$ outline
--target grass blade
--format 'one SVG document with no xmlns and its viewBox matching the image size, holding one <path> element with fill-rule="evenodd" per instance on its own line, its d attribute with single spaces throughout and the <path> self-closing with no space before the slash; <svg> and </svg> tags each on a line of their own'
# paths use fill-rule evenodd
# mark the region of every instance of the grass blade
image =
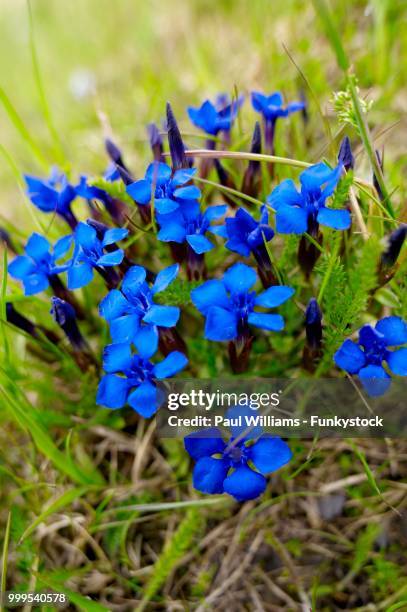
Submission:
<svg viewBox="0 0 407 612">
<path fill-rule="evenodd" d="M 31 535 L 38 525 L 43 522 L 49 516 L 57 512 L 71 503 L 83 495 L 88 491 L 88 487 L 77 487 L 79 488 L 70 489 L 66 491 L 49 505 L 27 528 L 21 536 L 19 543 L 20 543 L 26 538 Z"/>
<path fill-rule="evenodd" d="M 7 563 L 8 559 L 8 549 L 10 536 L 11 520 L 11 512 L 9 512 L 8 515 L 3 545 L 2 566 L 1 578 L 0 587 L 0 594 L 5 592 L 6 588 Z M 1 604 L 0 611 L 3 612 L 4 608 Z"/>
<path fill-rule="evenodd" d="M 0 86 L 0 102 L 13 125 L 39 162 L 44 169 L 48 170 L 49 163 L 31 136 L 23 121 L 3 89 Z"/>
</svg>

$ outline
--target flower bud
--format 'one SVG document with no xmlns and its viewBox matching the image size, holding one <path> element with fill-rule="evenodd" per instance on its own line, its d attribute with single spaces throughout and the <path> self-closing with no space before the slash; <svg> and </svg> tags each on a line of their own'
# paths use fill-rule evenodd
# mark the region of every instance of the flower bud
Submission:
<svg viewBox="0 0 407 612">
<path fill-rule="evenodd" d="M 340 146 L 338 157 L 338 162 L 343 165 L 346 171 L 348 171 L 354 168 L 354 164 L 355 160 L 352 152 L 349 138 L 346 135 L 342 140 Z"/>
<path fill-rule="evenodd" d="M 250 160 L 244 175 L 242 185 L 242 189 L 243 193 L 255 198 L 259 195 L 261 188 L 261 166 L 259 161 Z M 251 153 L 260 154 L 261 152 L 261 131 L 259 122 L 256 122 L 253 134 L 250 151 Z"/>
<path fill-rule="evenodd" d="M 155 161 L 164 162 L 164 158 L 163 153 L 164 150 L 162 138 L 158 128 L 154 123 L 150 123 L 147 127 L 147 131 L 149 138 L 151 148 L 153 153 L 153 157 Z"/>
<path fill-rule="evenodd" d="M 166 110 L 167 118 L 167 126 L 168 138 L 173 170 L 175 171 L 182 168 L 188 168 L 189 166 L 188 161 L 185 154 L 185 150 L 181 135 L 174 115 L 170 103 L 167 102 Z"/>
</svg>

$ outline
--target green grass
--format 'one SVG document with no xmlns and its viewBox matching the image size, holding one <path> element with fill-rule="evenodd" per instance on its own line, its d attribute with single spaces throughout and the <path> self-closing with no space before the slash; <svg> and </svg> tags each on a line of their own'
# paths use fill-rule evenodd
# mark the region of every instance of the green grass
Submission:
<svg viewBox="0 0 407 612">
<path fill-rule="evenodd" d="M 402 522 L 407 503 L 407 454 L 404 440 L 291 440 L 294 460 L 273 478 L 262 501 L 241 506 L 226 497 L 205 498 L 192 490 L 189 462 L 180 443 L 157 440 L 149 422 L 141 423 L 130 410 L 110 411 L 95 407 L 96 371 L 81 372 L 65 342 L 33 341 L 4 322 L 6 298 L 36 321 L 50 327 L 49 295 L 41 294 L 23 302 L 19 286 L 6 277 L 7 254 L 4 250 L 0 295 L 0 520 L 2 527 L 2 587 L 15 590 L 51 589 L 64 591 L 77 610 L 103 610 L 125 605 L 130 609 L 206 609 L 205 600 L 219 590 L 213 609 L 256 608 L 257 598 L 287 610 L 311 603 L 317 610 L 352 609 L 399 610 L 406 604 L 406 558 Z M 406 215 L 405 148 L 400 123 L 405 105 L 402 62 L 407 46 L 402 1 L 342 2 L 283 0 L 158 1 L 104 0 L 30 0 L 3 1 L 0 17 L 0 160 L 0 221 L 20 242 L 35 228 L 55 238 L 62 232 L 56 220 L 41 215 L 29 204 L 22 191 L 21 173 L 45 174 L 50 164 L 59 163 L 75 182 L 81 172 L 97 177 L 106 167 L 103 138 L 111 134 L 123 149 L 129 166 L 140 177 L 149 155 L 145 124 L 163 120 L 166 100 L 171 102 L 189 148 L 204 148 L 204 139 L 188 122 L 185 107 L 221 91 L 282 90 L 287 99 L 297 99 L 303 89 L 309 101 L 310 122 L 305 128 L 299 115 L 277 127 L 276 178 L 297 177 L 301 167 L 323 158 L 334 164 L 338 143 L 345 132 L 356 142 L 356 191 L 371 239 L 353 235 L 354 248 L 340 244 L 333 232 L 325 231 L 323 251 L 309 287 L 295 268 L 296 236 L 270 246 L 280 278 L 293 284 L 305 299 L 318 293 L 325 316 L 325 354 L 316 376 L 332 373 L 332 354 L 349 331 L 386 311 L 406 316 L 406 262 L 400 267 L 392 281 L 378 291 L 376 270 L 383 234 Z M 302 303 L 286 306 L 287 330 L 297 339 L 273 338 L 271 349 L 278 358 L 268 359 L 270 345 L 263 338 L 253 357 L 253 367 L 260 376 L 282 376 L 286 363 L 294 377 L 302 373 L 295 356 L 301 343 Z M 199 339 L 202 320 L 189 310 L 191 360 L 204 361 L 198 374 L 209 377 L 229 371 L 223 350 Z M 222 162 L 239 181 L 255 116 L 247 100 L 233 136 L 234 158 Z M 128 241 L 158 269 L 168 250 L 154 242 L 150 226 L 134 234 Z M 378 176 L 388 196 L 382 204 L 369 189 L 374 148 L 385 147 L 385 177 Z M 349 88 L 355 127 L 342 124 L 334 114 L 333 95 Z M 108 337 L 104 325 L 91 317 L 80 324 L 97 355 Z M 327 485 L 344 496 L 343 507 L 335 518 L 325 519 L 319 504 L 327 498 Z M 164 299 L 187 307 L 189 284 L 184 280 L 167 291 Z M 241 198 L 239 190 L 219 188 L 215 175 L 199 183 L 204 192 Z M 106 292 L 101 280 L 80 295 L 83 304 L 94 306 Z M 83 98 L 75 97 L 72 83 L 83 74 L 95 85 Z M 223 265 L 226 251 L 220 248 L 210 261 L 211 271 Z M 367 118 L 361 112 L 361 99 L 374 101 Z M 270 185 L 258 199 L 246 197 L 247 206 L 259 207 Z M 85 217 L 78 201 L 74 211 Z"/>
</svg>

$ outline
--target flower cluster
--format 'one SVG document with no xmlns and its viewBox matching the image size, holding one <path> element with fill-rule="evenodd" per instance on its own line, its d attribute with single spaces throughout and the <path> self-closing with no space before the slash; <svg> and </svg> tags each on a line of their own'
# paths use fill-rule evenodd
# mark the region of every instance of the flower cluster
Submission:
<svg viewBox="0 0 407 612">
<path fill-rule="evenodd" d="M 257 498 L 265 491 L 267 482 L 265 475 L 277 470 L 289 462 L 292 456 L 289 446 L 280 438 L 262 432 L 260 427 L 251 430 L 240 424 L 245 416 L 250 414 L 250 410 L 242 406 L 229 409 L 226 414 L 226 418 L 231 422 L 231 436 L 227 443 L 223 440 L 221 431 L 215 427 L 205 429 L 186 436 L 184 440 L 185 449 L 196 463 L 193 472 L 193 485 L 199 491 L 212 494 L 227 493 L 240 502 Z"/>
<path fill-rule="evenodd" d="M 299 189 L 291 178 L 276 184 L 272 171 L 275 158 L 260 155 L 264 141 L 266 150 L 273 155 L 276 121 L 306 108 L 303 102 L 284 103 L 280 93 L 266 94 L 251 92 L 252 107 L 262 118 L 249 133 L 253 136 L 239 191 L 237 174 L 218 159 L 225 154 L 214 151 L 220 139 L 227 144 L 244 98 L 219 97 L 214 103 L 207 100 L 199 107 L 186 109 L 193 124 L 208 135 L 207 167 L 194 168 L 190 150 L 186 150 L 172 108 L 167 104 L 168 158 L 162 136 L 154 123 L 148 127 L 152 158 L 142 179 L 133 175 L 116 144 L 108 140 L 104 143 L 111 163 L 101 179 L 93 179 L 83 173 L 76 185 L 55 168 L 47 179 L 26 176 L 27 196 L 40 211 L 56 214 L 68 223 L 71 233 L 52 243 L 45 237 L 33 232 L 24 248 L 0 229 L 5 246 L 15 255 L 8 268 L 10 276 L 22 282 L 27 297 L 46 290 L 50 293 L 54 330 L 37 324 L 17 311 L 12 299 L 6 305 L 7 320 L 37 340 L 45 337 L 54 344 L 64 338 L 78 367 L 94 376 L 103 367 L 97 390 L 96 404 L 116 410 L 129 406 L 141 417 L 150 419 L 165 402 L 169 383 L 163 381 L 181 372 L 208 347 L 213 366 L 227 354 L 234 374 L 246 373 L 259 356 L 270 351 L 270 339 L 276 338 L 273 358 L 278 362 L 279 339 L 267 332 L 284 332 L 285 320 L 281 314 L 269 310 L 283 306 L 290 334 L 281 335 L 280 345 L 286 341 L 293 366 L 314 373 L 325 351 L 324 332 L 327 319 L 323 284 L 317 301 L 312 295 L 319 280 L 313 265 L 332 237 L 330 229 L 343 232 L 351 227 L 352 217 L 341 194 L 331 200 L 338 185 L 348 186 L 343 176 L 356 164 L 348 138 L 343 140 L 335 166 L 321 162 L 306 168 L 299 176 Z M 194 461 L 193 482 L 197 490 L 206 493 L 228 493 L 241 502 L 263 494 L 267 483 L 265 476 L 291 461 L 291 451 L 285 441 L 256 429 L 246 432 L 232 420 L 245 412 L 240 406 L 227 413 L 232 422 L 231 437 L 226 442 L 216 427 L 193 433 L 185 438 L 185 449 Z M 388 389 L 392 376 L 407 376 L 407 324 L 398 316 L 389 316 L 360 329 L 358 343 L 347 338 L 334 355 L 334 364 L 351 375 L 357 375 L 370 396 L 380 396 Z M 96 272 L 105 283 L 104 293 L 98 296 L 99 314 L 109 327 L 110 339 L 99 357 L 95 352 L 97 326 L 91 306 L 92 292 L 73 293 L 90 285 Z M 377 265 L 377 276 L 385 282 L 394 274 L 407 231 L 403 225 L 392 233 Z M 205 173 L 216 169 L 220 184 L 204 180 Z M 81 331 L 82 321 L 87 323 L 92 342 Z M 297 282 L 298 262 L 307 279 Z M 271 178 L 260 168 L 263 161 L 268 162 Z M 199 363 L 191 363 L 191 374 L 199 373 Z M 297 259 L 292 263 L 291 249 L 298 246 Z M 216 348 L 205 341 L 228 343 Z M 210 184 L 203 193 L 196 183 Z M 241 260 L 251 258 L 257 270 Z M 296 342 L 289 344 L 292 330 Z M 172 263 L 164 266 L 167 255 Z M 301 237 L 289 239 L 287 233 Z M 330 267 L 325 277 L 329 281 Z"/>
<path fill-rule="evenodd" d="M 407 376 L 407 347 L 392 351 L 388 348 L 407 344 L 407 323 L 399 317 L 389 316 L 378 321 L 375 326 L 365 325 L 360 329 L 357 343 L 349 339 L 345 340 L 334 356 L 335 363 L 350 374 L 358 376 L 369 395 L 374 397 L 383 395 L 389 387 L 391 382 L 391 377 L 382 364 L 387 363 L 391 373 L 401 376 Z"/>
</svg>

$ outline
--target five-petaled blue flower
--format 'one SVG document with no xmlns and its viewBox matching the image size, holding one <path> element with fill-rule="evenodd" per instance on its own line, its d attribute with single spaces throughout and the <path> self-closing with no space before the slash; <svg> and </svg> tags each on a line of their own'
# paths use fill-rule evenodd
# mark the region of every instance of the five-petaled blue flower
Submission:
<svg viewBox="0 0 407 612">
<path fill-rule="evenodd" d="M 67 254 L 72 244 L 72 235 L 63 237 L 56 242 L 52 250 L 50 250 L 50 244 L 46 238 L 34 232 L 26 243 L 25 250 L 26 255 L 19 255 L 8 265 L 8 271 L 12 277 L 22 281 L 25 295 L 32 295 L 47 289 L 50 283 L 50 278 L 55 275 L 64 272 L 69 266 L 69 264 L 57 265 L 57 261 Z"/>
<path fill-rule="evenodd" d="M 335 353 L 334 358 L 335 363 L 350 374 L 357 374 L 368 394 L 374 397 L 383 395 L 389 387 L 392 379 L 382 364 L 386 362 L 391 372 L 396 375 L 407 376 L 407 347 L 392 351 L 387 347 L 399 346 L 407 343 L 407 323 L 395 315 L 384 318 L 377 322 L 374 328 L 370 325 L 364 325 L 359 331 L 358 343 L 354 342 L 349 339 L 345 340 L 339 350 Z"/>
<path fill-rule="evenodd" d="M 268 224 L 268 212 L 266 206 L 261 207 L 261 213 L 259 221 L 256 221 L 245 209 L 241 208 L 236 212 L 235 217 L 226 218 L 225 225 L 227 240 L 225 244 L 226 248 L 247 258 L 251 252 L 255 251 L 264 245 L 264 241 L 270 241 L 274 235 L 274 231 Z"/>
<path fill-rule="evenodd" d="M 351 224 L 351 217 L 348 210 L 329 209 L 325 204 L 327 198 L 333 194 L 342 172 L 341 164 L 332 169 L 323 163 L 317 163 L 300 174 L 301 192 L 297 191 L 294 182 L 290 179 L 286 179 L 273 190 L 267 201 L 276 212 L 276 228 L 277 232 L 286 234 L 290 233 L 299 234 L 309 231 L 318 223 L 338 230 L 347 230 Z"/>
<path fill-rule="evenodd" d="M 279 306 L 291 297 L 295 293 L 292 288 L 285 286 L 272 286 L 258 295 L 250 290 L 257 280 L 257 275 L 254 269 L 238 262 L 225 272 L 222 280 L 213 279 L 206 282 L 192 291 L 191 296 L 192 301 L 198 310 L 206 317 L 205 330 L 205 337 L 210 340 L 218 341 L 231 340 L 237 338 L 247 332 L 249 324 L 270 331 L 281 331 L 284 327 L 284 320 L 281 315 L 254 311 L 255 307 L 261 307 L 270 308 Z"/>
<path fill-rule="evenodd" d="M 171 241 L 179 243 L 187 242 L 196 254 L 201 254 L 210 250 L 215 247 L 210 240 L 205 236 L 206 232 L 210 232 L 216 235 L 223 234 L 223 226 L 218 225 L 212 226 L 210 222 L 216 220 L 224 215 L 227 209 L 226 205 L 209 206 L 202 215 L 198 201 L 193 201 L 183 204 L 181 204 L 177 210 L 165 215 L 157 215 L 157 220 L 160 226 L 160 230 L 157 235 L 158 239 L 166 242 Z"/>
<path fill-rule="evenodd" d="M 83 287 L 89 283 L 93 277 L 93 268 L 97 267 L 102 268 L 118 265 L 122 262 L 124 255 L 124 251 L 118 248 L 107 252 L 105 252 L 106 247 L 113 245 L 118 241 L 124 239 L 128 234 L 128 230 L 124 228 L 114 228 L 110 229 L 105 232 L 102 241 L 97 237 L 97 233 L 95 229 L 86 223 L 80 222 L 77 226 L 74 233 L 75 248 L 71 264 L 68 270 L 68 287 L 72 290 Z"/>
<path fill-rule="evenodd" d="M 199 108 L 188 107 L 187 111 L 190 119 L 193 124 L 208 134 L 216 136 L 221 131 L 229 132 L 233 123 L 237 116 L 238 111 L 244 100 L 244 96 L 240 96 L 237 100 L 230 101 L 223 96 L 218 98 L 216 106 L 207 99 Z"/>
<path fill-rule="evenodd" d="M 259 92 L 252 92 L 251 99 L 254 110 L 261 113 L 266 121 L 274 121 L 280 117 L 285 117 L 294 112 L 305 109 L 305 103 L 301 102 L 292 102 L 284 105 L 282 94 L 278 92 L 273 93 L 269 96 Z"/>
<path fill-rule="evenodd" d="M 138 354 L 132 354 L 131 345 L 127 343 L 120 344 L 112 344 L 105 347 L 103 357 L 103 367 L 107 374 L 101 378 L 98 389 L 97 398 L 97 404 L 116 409 L 128 404 L 144 418 L 149 418 L 155 413 L 163 402 L 165 397 L 163 392 L 157 388 L 156 381 L 174 376 L 186 366 L 188 361 L 185 355 L 177 351 L 173 351 L 161 362 L 154 364 L 149 360 L 157 348 L 146 343 Z"/>
<path fill-rule="evenodd" d="M 27 194 L 33 204 L 43 212 L 53 212 L 65 218 L 72 228 L 76 225 L 76 220 L 71 210 L 71 203 L 76 197 L 76 192 L 74 187 L 68 183 L 66 176 L 54 167 L 48 179 L 42 179 L 28 175 L 24 176 L 27 187 Z"/>
<path fill-rule="evenodd" d="M 133 266 L 125 274 L 120 290 L 114 289 L 110 291 L 100 304 L 99 308 L 101 316 L 109 322 L 112 340 L 116 343 L 134 343 L 139 351 L 144 354 L 151 346 L 152 354 L 157 350 L 158 340 L 158 327 L 170 328 L 177 324 L 180 314 L 180 308 L 173 306 L 154 304 L 154 296 L 168 287 L 178 274 L 179 265 L 175 264 L 159 272 L 151 288 L 146 281 L 146 270 L 140 266 Z"/>
<path fill-rule="evenodd" d="M 184 185 L 190 182 L 197 170 L 193 168 L 177 170 L 173 175 L 170 166 L 161 162 L 153 162 L 148 167 L 144 179 L 139 180 L 126 186 L 126 192 L 140 205 L 147 205 L 154 196 L 154 209 L 160 214 L 166 214 L 172 212 L 178 208 L 181 203 L 199 199 L 201 195 L 200 189 L 194 185 Z"/>
<path fill-rule="evenodd" d="M 256 427 L 256 431 L 248 431 L 248 426 L 245 419 L 250 416 L 250 410 L 244 406 L 232 408 L 227 412 L 226 417 L 230 422 L 232 436 L 227 444 L 223 441 L 221 432 L 218 428 L 213 427 L 190 434 L 184 438 L 185 447 L 190 456 L 196 461 L 193 472 L 193 484 L 196 489 L 204 493 L 214 494 L 227 493 L 240 502 L 257 498 L 265 491 L 267 483 L 265 475 L 277 470 L 290 461 L 292 453 L 288 445 L 281 438 L 265 433 L 261 435 L 261 429 Z"/>
</svg>

